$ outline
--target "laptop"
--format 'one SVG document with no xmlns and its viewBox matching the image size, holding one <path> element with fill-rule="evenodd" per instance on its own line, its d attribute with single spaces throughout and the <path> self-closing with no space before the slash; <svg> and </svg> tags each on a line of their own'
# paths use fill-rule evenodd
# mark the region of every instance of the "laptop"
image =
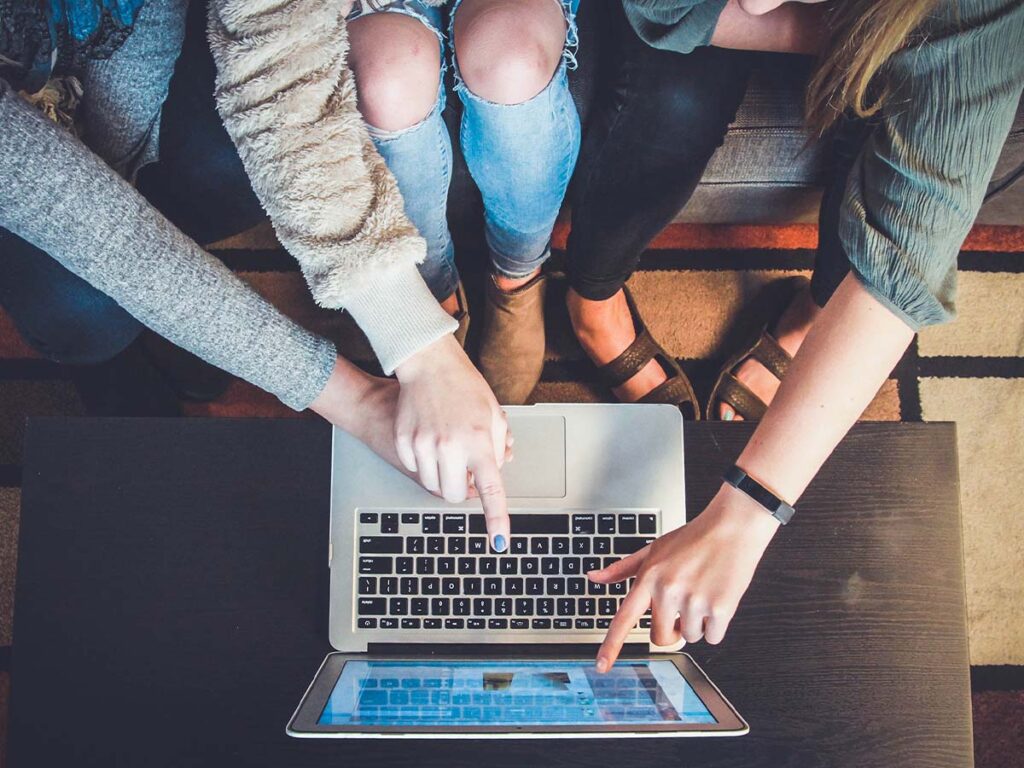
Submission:
<svg viewBox="0 0 1024 768">
<path fill-rule="evenodd" d="M 636 625 L 621 660 L 606 674 L 596 673 L 593 656 L 630 584 L 592 584 L 584 574 L 643 548 L 661 534 L 684 524 L 683 423 L 679 410 L 669 405 L 546 404 L 506 408 L 516 442 L 515 459 L 503 468 L 511 523 L 510 548 L 501 554 L 490 548 L 478 499 L 453 505 L 428 493 L 345 432 L 334 430 L 331 493 L 329 641 L 335 650 L 324 661 L 286 728 L 295 737 L 479 737 L 737 735 L 749 731 L 744 720 L 688 655 L 649 645 L 650 613 Z"/>
</svg>

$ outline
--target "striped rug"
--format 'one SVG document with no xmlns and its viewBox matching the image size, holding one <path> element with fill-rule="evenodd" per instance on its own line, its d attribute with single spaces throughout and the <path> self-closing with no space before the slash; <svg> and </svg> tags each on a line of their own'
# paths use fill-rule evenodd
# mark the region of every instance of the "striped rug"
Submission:
<svg viewBox="0 0 1024 768">
<path fill-rule="evenodd" d="M 957 323 L 921 333 L 865 414 L 867 420 L 958 421 L 977 765 L 981 768 L 1024 766 L 1024 535 L 1024 482 L 1018 469 L 1024 465 L 1024 228 L 979 227 L 972 233 L 960 257 L 960 315 Z M 675 224 L 652 244 L 630 284 L 650 330 L 691 375 L 701 399 L 706 398 L 719 366 L 734 345 L 742 327 L 743 311 L 767 283 L 781 276 L 810 272 L 817 238 L 815 226 L 717 226 Z M 83 409 L 63 369 L 38 357 L 20 340 L 9 319 L 0 311 L 0 763 L 3 767 L 21 475 L 21 443 L 26 415 L 80 415 Z M 335 340 L 344 354 L 372 368 L 372 356 L 364 338 L 342 314 L 316 309 L 292 260 L 279 249 L 268 225 L 212 245 L 210 249 L 253 287 L 302 324 Z M 572 337 L 564 307 L 564 282 L 557 277 L 566 231 L 563 225 L 556 231 L 553 286 L 548 309 L 549 342 L 543 378 L 532 399 L 539 401 L 592 401 L 610 398 L 594 381 L 593 370 Z M 220 401 L 186 406 L 190 416 L 297 416 L 269 396 L 242 382 L 234 382 Z M 467 235 L 457 241 L 473 307 L 479 300 L 482 273 L 478 235 Z"/>
</svg>

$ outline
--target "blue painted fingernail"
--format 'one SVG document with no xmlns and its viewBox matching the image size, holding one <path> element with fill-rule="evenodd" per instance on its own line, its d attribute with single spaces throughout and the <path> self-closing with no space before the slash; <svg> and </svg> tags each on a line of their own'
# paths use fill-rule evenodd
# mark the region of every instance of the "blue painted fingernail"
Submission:
<svg viewBox="0 0 1024 768">
<path fill-rule="evenodd" d="M 504 536 L 498 533 L 494 538 L 493 546 L 496 552 L 504 552 L 507 548 L 507 544 Z"/>
<path fill-rule="evenodd" d="M 730 410 L 729 410 L 725 412 L 723 416 L 723 420 L 728 421 L 732 421 L 734 418 L 734 412 Z"/>
</svg>

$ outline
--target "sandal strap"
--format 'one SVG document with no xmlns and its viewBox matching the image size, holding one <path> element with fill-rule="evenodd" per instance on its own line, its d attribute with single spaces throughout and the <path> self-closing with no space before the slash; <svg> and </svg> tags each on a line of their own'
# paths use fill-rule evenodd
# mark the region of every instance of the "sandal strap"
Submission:
<svg viewBox="0 0 1024 768">
<path fill-rule="evenodd" d="M 689 402 L 696 410 L 696 396 L 688 379 L 684 376 L 676 375 L 659 385 L 649 392 L 637 402 L 644 404 L 664 404 L 681 405 Z"/>
<path fill-rule="evenodd" d="M 645 328 L 641 325 L 633 342 L 614 360 L 598 368 L 598 374 L 603 384 L 611 389 L 620 386 L 638 373 L 653 359 L 661 353 L 661 348 Z"/>
<path fill-rule="evenodd" d="M 792 358 L 773 336 L 764 330 L 748 355 L 760 363 L 780 381 L 784 378 Z"/>
<path fill-rule="evenodd" d="M 722 377 L 716 391 L 716 399 L 729 404 L 744 420 L 760 420 L 764 415 L 768 407 L 766 403 L 731 373 L 726 372 Z"/>
</svg>

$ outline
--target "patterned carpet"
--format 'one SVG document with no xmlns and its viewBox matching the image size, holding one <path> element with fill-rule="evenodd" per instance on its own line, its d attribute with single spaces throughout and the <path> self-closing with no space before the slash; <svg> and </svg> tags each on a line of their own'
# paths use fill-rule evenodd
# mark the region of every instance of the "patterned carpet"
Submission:
<svg viewBox="0 0 1024 768">
<path fill-rule="evenodd" d="M 981 768 L 1024 766 L 1024 533 L 1024 479 L 1014 470 L 1024 465 L 1024 228 L 982 227 L 973 232 L 960 258 L 960 318 L 955 324 L 921 333 L 864 416 L 871 420 L 958 421 L 977 765 Z M 810 271 L 817 230 L 808 224 L 777 227 L 674 225 L 654 243 L 630 285 L 651 331 L 689 372 L 702 399 L 706 397 L 718 367 L 736 342 L 744 310 L 764 285 L 779 276 Z M 63 369 L 37 357 L 18 337 L 8 317 L 0 313 L 0 766 L 5 764 L 6 716 L 21 475 L 21 445 L 26 415 L 79 415 L 83 408 Z M 315 308 L 292 260 L 278 249 L 268 226 L 211 246 L 215 253 L 249 283 L 301 323 L 336 340 L 343 353 L 372 367 L 370 351 L 360 333 L 340 314 Z M 538 401 L 606 400 L 610 395 L 593 384 L 592 369 L 573 340 L 562 300 L 564 284 L 555 280 L 548 309 L 549 345 L 543 379 L 533 398 Z M 186 407 L 191 416 L 295 416 L 290 410 L 246 384 L 236 381 L 219 401 Z M 480 292 L 479 264 L 464 264 L 472 308 Z M 553 268 L 557 272 L 565 231 L 559 227 Z M 479 247 L 460 244 L 460 253 L 480 253 Z"/>
</svg>

